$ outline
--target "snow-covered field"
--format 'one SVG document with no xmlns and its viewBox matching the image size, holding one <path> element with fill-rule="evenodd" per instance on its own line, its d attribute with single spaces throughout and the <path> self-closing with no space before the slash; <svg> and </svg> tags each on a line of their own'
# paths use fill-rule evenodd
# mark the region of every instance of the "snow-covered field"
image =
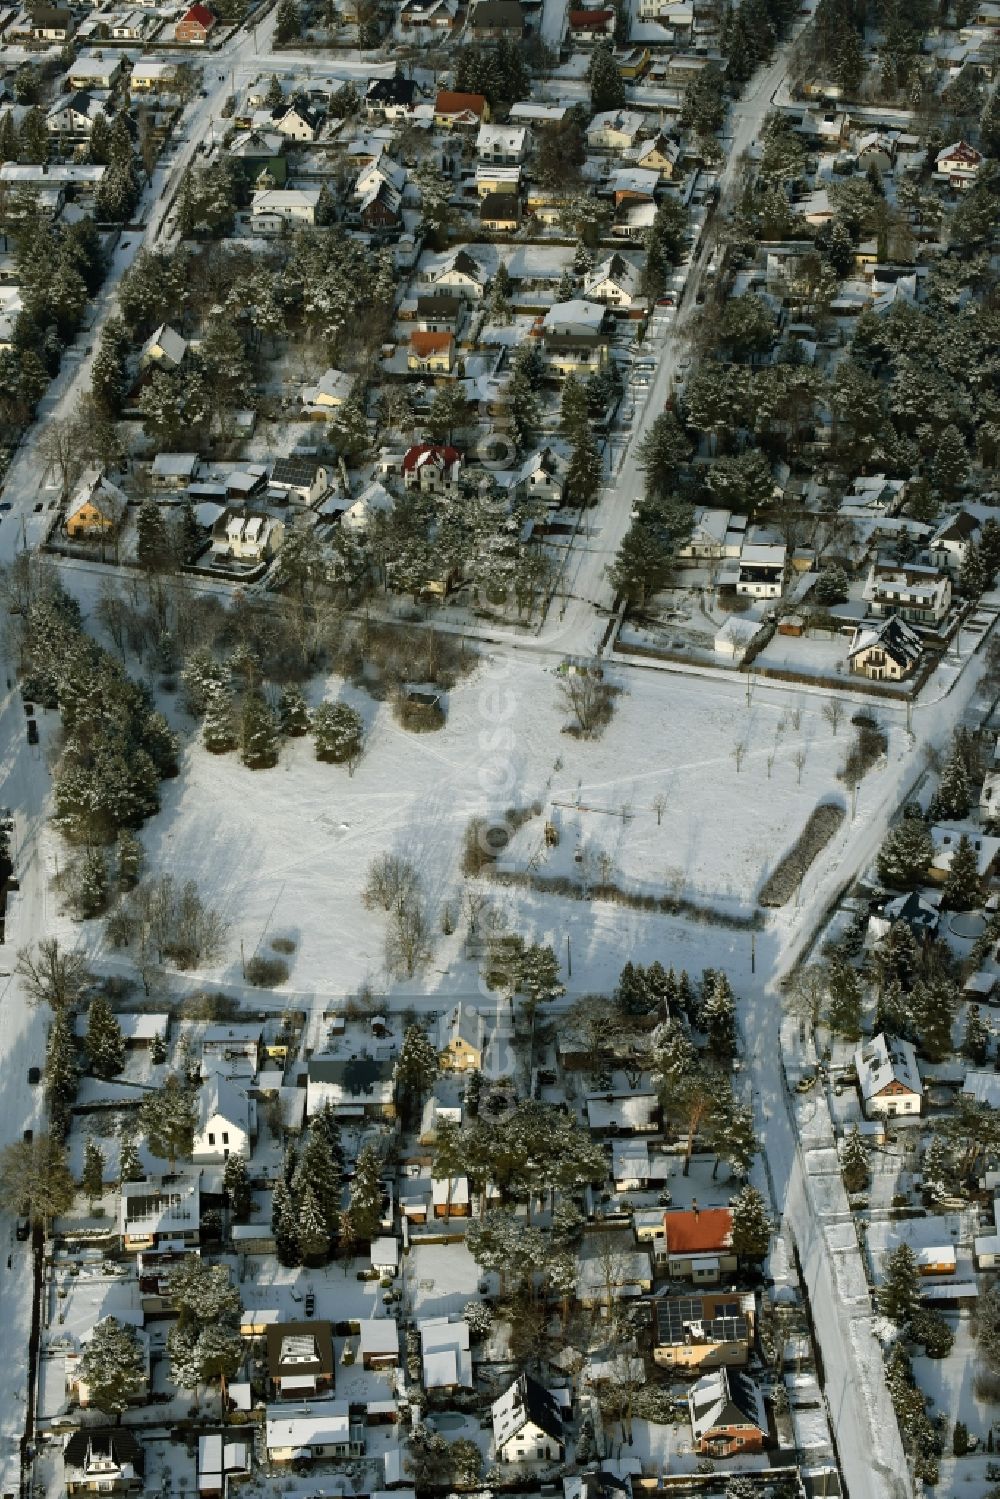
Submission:
<svg viewBox="0 0 1000 1499">
<path fill-rule="evenodd" d="M 252 773 L 234 756 L 212 757 L 191 737 L 178 779 L 163 785 L 163 810 L 144 830 L 149 869 L 193 879 L 232 925 L 225 961 L 215 976 L 238 981 L 240 945 L 246 958 L 277 935 L 297 941 L 288 988 L 302 993 L 349 994 L 364 982 L 383 988 L 383 916 L 365 910 L 359 897 L 369 862 L 388 850 L 412 860 L 420 872 L 431 912 L 460 907 L 462 835 L 470 817 L 539 803 L 545 811 L 518 831 L 508 850 L 511 865 L 549 874 L 612 880 L 633 891 L 683 894 L 703 905 L 749 911 L 764 873 L 793 841 L 818 799 L 844 794 L 836 778 L 851 732 L 845 722 L 835 739 L 822 716 L 823 698 L 756 686 L 748 707 L 744 684 L 633 671 L 603 738 L 585 741 L 560 731 L 569 718 L 553 668 L 525 654 L 492 656 L 449 695 L 447 726 L 439 733 L 415 736 L 396 725 L 391 709 L 333 678 L 314 693 L 355 703 L 365 717 L 368 742 L 353 778 L 343 768 L 315 762 L 311 739 L 286 743 L 276 770 Z M 730 950 L 749 949 L 747 934 L 699 925 L 692 933 L 681 920 L 494 885 L 495 901 L 509 909 L 512 928 L 563 948 L 571 933 L 574 985 L 612 983 L 626 956 L 659 956 L 675 939 L 691 947 L 678 961 L 703 967 L 706 937 Z M 452 993 L 475 980 L 462 955 L 459 933 L 439 940 L 430 967 L 410 987 L 423 995 Z M 543 848 L 546 817 L 561 827 L 558 849 Z M 900 733 L 891 729 L 891 755 L 903 752 Z M 102 937 L 96 925 L 84 939 L 99 949 Z M 737 743 L 745 747 L 739 770 L 733 753 Z M 794 756 L 805 753 L 800 780 Z"/>
</svg>

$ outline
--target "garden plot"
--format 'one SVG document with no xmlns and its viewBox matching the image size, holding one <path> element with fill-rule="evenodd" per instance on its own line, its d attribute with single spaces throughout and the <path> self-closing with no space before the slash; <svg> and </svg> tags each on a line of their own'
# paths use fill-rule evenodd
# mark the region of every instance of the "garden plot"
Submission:
<svg viewBox="0 0 1000 1499">
<path fill-rule="evenodd" d="M 241 986 L 241 962 L 280 936 L 294 942 L 288 994 L 352 994 L 365 982 L 385 988 L 384 913 L 366 910 L 360 896 L 370 861 L 387 850 L 411 860 L 419 871 L 436 941 L 429 965 L 399 987 L 438 1007 L 448 995 L 476 988 L 476 969 L 464 961 L 460 918 L 462 837 L 471 817 L 501 818 L 508 807 L 541 807 L 516 834 L 503 856 L 514 866 L 581 882 L 602 879 L 638 894 L 677 896 L 746 916 L 764 875 L 793 841 L 819 799 L 844 795 L 836 776 L 852 732 L 845 720 L 834 737 L 818 696 L 757 684 L 747 704 L 746 685 L 656 672 L 630 672 L 602 738 L 585 740 L 563 731 L 571 719 L 556 672 L 524 651 L 513 662 L 497 653 L 447 696 L 447 725 L 441 732 L 414 736 L 397 725 L 391 708 L 334 678 L 314 685 L 313 696 L 350 701 L 366 719 L 366 752 L 352 777 L 343 767 L 317 763 L 309 738 L 286 743 L 277 769 L 251 773 L 235 755 L 211 756 L 194 733 L 183 754 L 180 776 L 162 785 L 163 809 L 143 830 L 148 871 L 194 882 L 231 925 L 223 963 L 203 975 Z M 494 885 L 495 899 L 509 908 L 511 929 L 564 946 L 564 932 L 573 932 L 573 986 L 612 983 L 626 956 L 648 961 L 676 939 L 690 948 L 680 960 L 697 970 L 710 960 L 704 926 L 612 905 Z M 100 925 L 91 924 L 82 938 L 113 972 L 130 967 L 128 958 L 106 944 Z M 750 949 L 746 933 L 707 930 L 725 946 Z M 867 777 L 858 807 L 878 800 L 880 772 Z M 544 822 L 555 819 L 561 832 L 557 848 L 545 847 Z M 447 905 L 460 928 L 445 938 L 439 918 Z M 903 734 L 890 729 L 890 760 L 903 753 Z M 66 938 L 80 940 L 80 928 L 65 919 Z"/>
</svg>

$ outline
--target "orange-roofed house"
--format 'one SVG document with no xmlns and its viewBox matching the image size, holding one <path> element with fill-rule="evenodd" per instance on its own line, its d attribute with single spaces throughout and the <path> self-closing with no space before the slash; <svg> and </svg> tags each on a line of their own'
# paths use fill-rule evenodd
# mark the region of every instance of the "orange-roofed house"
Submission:
<svg viewBox="0 0 1000 1499">
<path fill-rule="evenodd" d="M 203 4 L 194 3 L 177 24 L 175 31 L 175 38 L 178 43 L 204 45 L 217 23 L 217 17 Z"/>
<path fill-rule="evenodd" d="M 454 335 L 450 332 L 413 331 L 411 335 L 407 363 L 410 370 L 426 373 L 449 374 L 453 370 L 455 342 Z"/>
<path fill-rule="evenodd" d="M 435 124 L 442 128 L 477 128 L 490 120 L 490 111 L 488 102 L 485 97 L 479 94 L 442 90 L 437 94 L 434 114 Z"/>
<path fill-rule="evenodd" d="M 668 1275 L 672 1278 L 690 1280 L 697 1284 L 715 1284 L 725 1274 L 735 1272 L 738 1267 L 738 1258 L 732 1249 L 732 1211 L 726 1208 L 693 1209 L 668 1211 L 664 1215 L 664 1232 L 666 1243 Z"/>
<path fill-rule="evenodd" d="M 614 37 L 616 13 L 614 9 L 571 9 L 568 14 L 568 26 L 574 41 L 583 42 L 597 42 Z"/>
</svg>

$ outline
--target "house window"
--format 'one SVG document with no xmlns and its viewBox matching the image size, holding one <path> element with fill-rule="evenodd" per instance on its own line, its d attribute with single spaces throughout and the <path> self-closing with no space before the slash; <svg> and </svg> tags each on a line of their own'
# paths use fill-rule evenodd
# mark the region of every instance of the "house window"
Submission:
<svg viewBox="0 0 1000 1499">
<path fill-rule="evenodd" d="M 222 1142 L 225 1146 L 229 1144 L 229 1132 L 224 1132 L 222 1136 Z"/>
<path fill-rule="evenodd" d="M 208 1142 L 210 1146 L 215 1146 L 215 1137 L 214 1133 L 209 1133 L 208 1138 Z"/>
</svg>

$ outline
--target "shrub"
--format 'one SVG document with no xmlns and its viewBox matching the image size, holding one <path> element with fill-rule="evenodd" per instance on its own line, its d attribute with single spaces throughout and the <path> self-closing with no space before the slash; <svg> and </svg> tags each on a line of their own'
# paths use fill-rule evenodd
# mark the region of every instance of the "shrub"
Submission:
<svg viewBox="0 0 1000 1499">
<path fill-rule="evenodd" d="M 289 975 L 289 967 L 283 959 L 270 957 L 259 954 L 251 958 L 245 965 L 245 980 L 255 987 L 275 987 L 285 981 Z"/>
<path fill-rule="evenodd" d="M 280 936 L 272 939 L 270 946 L 276 952 L 287 955 L 295 952 L 296 948 L 296 943 L 293 939 L 286 937 Z"/>
<path fill-rule="evenodd" d="M 446 721 L 445 711 L 439 699 L 432 701 L 417 700 L 403 692 L 394 698 L 393 709 L 394 717 L 401 726 L 413 733 L 435 732 L 443 728 Z"/>
<path fill-rule="evenodd" d="M 794 894 L 805 874 L 819 854 L 834 836 L 846 816 L 844 808 L 833 803 L 821 803 L 813 811 L 799 837 L 765 881 L 758 898 L 761 905 L 775 907 L 783 906 Z"/>
</svg>

